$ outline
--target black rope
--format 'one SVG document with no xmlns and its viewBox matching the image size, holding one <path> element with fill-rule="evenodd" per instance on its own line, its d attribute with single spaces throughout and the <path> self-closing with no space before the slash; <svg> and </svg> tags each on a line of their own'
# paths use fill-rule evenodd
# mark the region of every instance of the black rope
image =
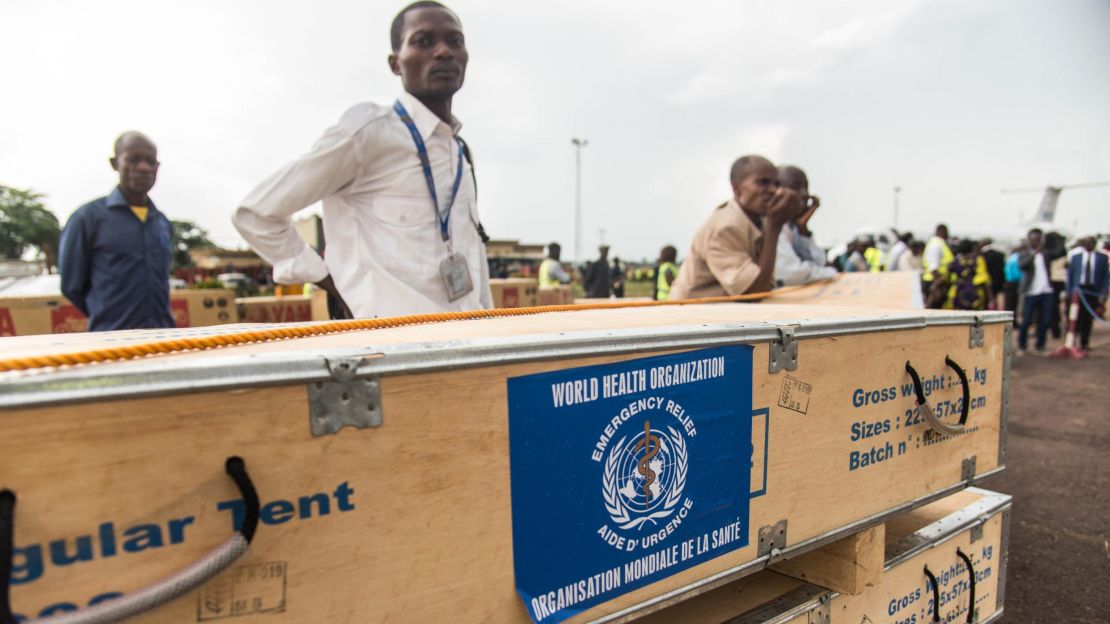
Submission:
<svg viewBox="0 0 1110 624">
<path fill-rule="evenodd" d="M 964 562 L 968 569 L 969 575 L 969 598 L 968 613 L 966 622 L 970 624 L 974 622 L 975 606 L 975 592 L 976 578 L 972 562 L 970 558 L 957 547 L 957 554 Z"/>
<path fill-rule="evenodd" d="M 15 624 L 16 620 L 11 610 L 10 597 L 10 590 L 14 541 L 14 509 L 16 501 L 15 493 L 5 488 L 0 493 L 0 624 Z"/>
<path fill-rule="evenodd" d="M 926 564 L 924 567 L 924 573 L 932 584 L 933 598 L 933 622 L 940 622 L 941 620 L 939 613 L 940 611 L 939 588 L 936 578 Z"/>
<path fill-rule="evenodd" d="M 258 495 L 246 469 L 244 460 L 236 455 L 226 459 L 226 472 L 235 482 L 239 489 L 245 504 L 244 521 L 239 531 L 250 544 L 256 531 L 259 519 L 260 503 Z"/>
<path fill-rule="evenodd" d="M 14 546 L 14 510 L 16 499 L 14 492 L 6 489 L 0 491 L 0 624 L 17 624 L 11 609 L 10 596 L 11 575 Z M 227 473 L 237 485 L 245 504 L 244 518 L 240 533 L 249 544 L 252 540 L 258 525 L 260 508 L 260 501 L 256 490 L 247 472 L 244 460 L 236 455 L 226 459 L 225 468 Z"/>
<path fill-rule="evenodd" d="M 478 188 L 474 164 L 469 146 L 465 140 L 460 137 L 456 137 L 462 146 L 465 160 L 470 165 L 472 181 L 475 191 L 475 203 L 478 199 Z M 488 244 L 490 238 L 479 220 L 475 224 L 478 234 L 483 244 Z"/>
<path fill-rule="evenodd" d="M 946 355 L 945 361 L 947 365 L 955 371 L 960 380 L 962 387 L 962 393 L 963 399 L 960 419 L 958 424 L 965 425 L 969 414 L 970 404 L 970 388 L 965 370 L 959 366 L 956 362 Z"/>
<path fill-rule="evenodd" d="M 920 378 L 917 372 L 912 366 L 908 360 L 905 366 L 907 372 L 911 377 L 913 384 L 914 391 L 916 395 L 918 404 L 921 405 L 926 405 L 926 399 Z"/>
</svg>

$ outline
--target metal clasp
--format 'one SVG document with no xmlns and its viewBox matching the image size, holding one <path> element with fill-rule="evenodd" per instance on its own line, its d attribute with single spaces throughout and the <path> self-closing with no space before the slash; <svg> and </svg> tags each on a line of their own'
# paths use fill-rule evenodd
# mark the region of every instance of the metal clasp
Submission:
<svg viewBox="0 0 1110 624">
<path fill-rule="evenodd" d="M 316 437 L 332 434 L 347 426 L 360 429 L 382 426 L 382 417 L 380 380 L 375 376 L 360 379 L 355 376 L 360 359 L 356 358 L 324 359 L 332 380 L 310 383 L 307 388 L 308 392 L 311 433 Z"/>
<path fill-rule="evenodd" d="M 798 359 L 798 346 L 795 337 L 796 326 L 778 326 L 779 339 L 770 343 L 769 348 L 769 373 L 774 374 L 782 370 L 793 371 L 797 369 Z"/>
<path fill-rule="evenodd" d="M 983 347 L 985 343 L 985 333 L 982 315 L 975 315 L 974 322 L 969 328 L 969 348 Z"/>
</svg>

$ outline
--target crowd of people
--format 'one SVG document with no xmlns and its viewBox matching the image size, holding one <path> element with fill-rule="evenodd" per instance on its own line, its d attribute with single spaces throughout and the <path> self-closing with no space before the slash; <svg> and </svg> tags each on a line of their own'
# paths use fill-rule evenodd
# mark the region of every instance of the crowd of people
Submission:
<svg viewBox="0 0 1110 624">
<path fill-rule="evenodd" d="M 452 99 L 464 83 L 468 57 L 460 17 L 439 2 L 424 0 L 403 8 L 391 23 L 388 65 L 403 89 L 392 104 L 362 103 L 350 108 L 309 150 L 263 181 L 231 211 L 234 226 L 257 253 L 272 265 L 275 284 L 314 284 L 329 293 L 334 318 L 368 318 L 493 307 L 484 234 L 477 208 L 477 183 L 471 149 L 459 135 L 461 124 L 453 114 Z M 1106 304 L 1107 257 L 1091 237 L 1080 240 L 1069 254 L 1061 241 L 1035 231 L 1007 257 L 990 242 L 951 238 L 942 224 L 927 242 L 899 232 L 854 240 L 831 263 L 815 240 L 810 221 L 821 205 L 801 167 L 775 164 L 763 156 L 749 155 L 736 159 L 728 170 L 732 196 L 717 206 L 697 229 L 680 265 L 677 246 L 664 246 L 652 274 L 655 299 L 688 299 L 758 292 L 831 278 L 839 271 L 922 271 L 922 294 L 928 307 L 968 310 L 1005 309 L 1018 312 L 1021 349 L 1026 349 L 1029 327 L 1037 325 L 1035 349 L 1043 351 L 1046 332 L 1060 330 L 1060 293 L 1080 293 L 1083 346 L 1087 346 L 1091 316 Z M 173 327 L 167 287 L 174 230 L 149 197 L 160 167 L 154 142 L 140 132 L 126 132 L 117 139 L 110 163 L 119 176 L 113 192 L 78 209 L 62 230 L 59 265 L 63 292 L 88 318 L 90 330 Z M 581 271 L 586 297 L 624 296 L 625 268 L 602 247 L 598 258 Z M 292 227 L 291 216 L 317 202 L 323 205 L 324 255 L 309 247 Z M 538 276 L 541 287 L 570 283 L 572 278 L 561 262 L 559 244 L 551 244 Z M 1055 280 L 1049 268 L 1061 257 L 1068 262 L 1065 278 Z"/>
</svg>

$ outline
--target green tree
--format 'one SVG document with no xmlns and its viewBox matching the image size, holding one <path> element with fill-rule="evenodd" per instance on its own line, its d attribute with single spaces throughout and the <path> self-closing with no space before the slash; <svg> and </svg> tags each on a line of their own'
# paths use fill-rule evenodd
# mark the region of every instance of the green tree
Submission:
<svg viewBox="0 0 1110 624">
<path fill-rule="evenodd" d="M 0 185 L 0 257 L 7 259 L 20 259 L 30 252 L 44 257 L 47 267 L 55 267 L 57 248 L 61 230 L 58 219 L 41 201 L 45 196 L 28 189 L 21 189 Z"/>
<path fill-rule="evenodd" d="M 205 229 L 190 221 L 184 220 L 172 220 L 175 243 L 173 261 L 173 270 L 190 267 L 194 264 L 189 252 L 196 249 L 216 246 L 209 240 L 209 233 Z"/>
</svg>

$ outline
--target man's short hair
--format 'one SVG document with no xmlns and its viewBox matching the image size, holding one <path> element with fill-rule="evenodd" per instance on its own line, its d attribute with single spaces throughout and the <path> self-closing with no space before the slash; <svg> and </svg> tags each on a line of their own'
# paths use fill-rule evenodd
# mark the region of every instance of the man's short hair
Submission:
<svg viewBox="0 0 1110 624">
<path fill-rule="evenodd" d="M 730 171 L 730 181 L 734 183 L 739 183 L 749 172 L 754 165 L 765 163 L 773 167 L 773 163 L 768 159 L 762 156 L 756 155 L 748 155 L 738 158 L 732 165 Z"/>
<path fill-rule="evenodd" d="M 1028 231 L 1027 236 L 1035 234 L 1044 236 L 1043 235 L 1043 231 L 1039 228 L 1033 228 Z"/>
<path fill-rule="evenodd" d="M 155 146 L 151 139 L 141 132 L 132 130 L 121 133 L 115 140 L 113 150 L 113 156 L 118 156 L 123 150 L 126 143 L 133 139 L 144 141 L 153 147 Z"/>
<path fill-rule="evenodd" d="M 390 38 L 392 50 L 395 54 L 400 49 L 402 42 L 401 40 L 404 26 L 405 16 L 409 11 L 422 8 L 440 8 L 450 12 L 451 10 L 441 3 L 434 0 L 419 0 L 408 5 L 399 11 L 392 22 L 390 30 Z"/>
<path fill-rule="evenodd" d="M 782 165 L 778 167 L 778 173 L 780 180 L 784 182 L 784 185 L 789 187 L 800 186 L 808 189 L 809 184 L 808 177 L 802 168 L 792 165 Z"/>
</svg>

